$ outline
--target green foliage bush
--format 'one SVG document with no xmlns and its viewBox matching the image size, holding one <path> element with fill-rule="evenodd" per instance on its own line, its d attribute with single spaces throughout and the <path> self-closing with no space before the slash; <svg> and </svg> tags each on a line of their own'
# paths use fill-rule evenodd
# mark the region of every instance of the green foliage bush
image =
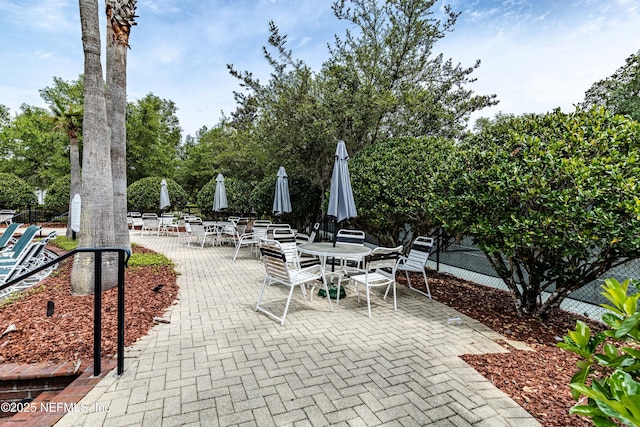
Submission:
<svg viewBox="0 0 640 427">
<path fill-rule="evenodd" d="M 7 209 L 18 209 L 36 205 L 37 201 L 35 193 L 35 189 L 17 176 L 10 173 L 0 173 L 0 208 Z"/>
<path fill-rule="evenodd" d="M 47 190 L 45 198 L 45 209 L 60 213 L 66 212 L 69 208 L 71 175 L 67 175 L 56 179 Z"/>
<path fill-rule="evenodd" d="M 447 170 L 450 157 L 455 154 L 454 143 L 446 139 L 431 137 L 405 137 L 384 140 L 358 153 L 349 163 L 349 168 L 358 215 L 354 221 L 369 233 L 376 236 L 384 246 L 392 246 L 408 243 L 400 240 L 401 233 L 407 226 L 413 231 L 413 235 L 430 235 L 438 223 L 432 210 L 433 187 L 436 180 L 445 179 L 441 177 Z"/>
<path fill-rule="evenodd" d="M 289 176 L 289 189 L 292 212 L 275 217 L 272 210 L 275 193 L 275 189 L 277 178 L 276 176 L 269 176 L 261 181 L 254 189 L 251 195 L 251 203 L 256 213 L 259 218 L 269 218 L 276 222 L 288 223 L 299 229 L 303 229 L 309 224 L 318 220 L 321 214 L 320 208 L 322 192 L 319 186 L 313 183 L 307 178 L 299 176 Z"/>
<path fill-rule="evenodd" d="M 581 358 L 577 363 L 579 370 L 572 378 L 570 385 L 574 399 L 578 401 L 583 395 L 587 397 L 587 404 L 577 403 L 569 412 L 591 418 L 597 427 L 614 427 L 619 425 L 640 426 L 640 383 L 638 379 L 640 372 L 640 312 L 638 308 L 639 293 L 628 295 L 629 285 L 633 282 L 629 279 L 620 284 L 616 279 L 607 279 L 602 287 L 605 291 L 601 294 L 612 303 L 601 305 L 610 311 L 602 315 L 602 320 L 611 328 L 592 337 L 590 328 L 583 321 L 578 321 L 575 329 L 563 337 L 564 341 L 557 346 L 576 354 Z"/>
<path fill-rule="evenodd" d="M 461 145 L 459 154 L 450 163 L 449 179 L 439 179 L 433 195 L 433 210 L 449 232 L 474 236 L 480 247 L 513 294 L 519 313 L 544 318 L 572 292 L 596 279 L 613 267 L 640 256 L 640 123 L 610 113 L 599 107 L 586 111 L 577 110 L 572 113 L 552 112 L 547 114 L 505 118 L 485 127 L 481 132 Z M 542 303 L 539 295 L 548 291 L 551 296 Z"/>
<path fill-rule="evenodd" d="M 197 196 L 197 206 L 204 215 L 248 214 L 252 211 L 251 200 L 251 194 L 253 187 L 248 183 L 231 177 L 224 180 L 227 198 L 228 208 L 219 213 L 213 213 L 213 204 L 216 185 L 217 183 L 215 177 L 202 187 Z"/>
<path fill-rule="evenodd" d="M 139 180 L 129 185 L 127 192 L 128 211 L 151 212 L 159 212 L 160 192 L 162 177 L 147 177 Z M 189 195 L 172 179 L 166 177 L 167 187 L 170 198 L 171 206 L 166 210 L 181 210 L 189 203 Z"/>
</svg>

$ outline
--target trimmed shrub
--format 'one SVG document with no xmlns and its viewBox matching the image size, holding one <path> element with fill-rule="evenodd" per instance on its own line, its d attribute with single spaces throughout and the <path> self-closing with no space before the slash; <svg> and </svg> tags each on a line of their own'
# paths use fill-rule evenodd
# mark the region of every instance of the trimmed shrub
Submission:
<svg viewBox="0 0 640 427">
<path fill-rule="evenodd" d="M 70 192 L 70 183 L 71 177 L 69 173 L 67 175 L 57 178 L 50 186 L 47 190 L 45 198 L 45 209 L 60 213 L 66 212 L 69 208 Z"/>
<path fill-rule="evenodd" d="M 9 209 L 17 209 L 37 204 L 37 199 L 35 193 L 35 189 L 17 176 L 10 173 L 0 173 L 0 208 Z"/>
<path fill-rule="evenodd" d="M 151 212 L 159 212 L 160 193 L 162 177 L 148 177 L 139 180 L 128 186 L 127 193 L 128 211 Z M 166 177 L 167 187 L 169 193 L 171 205 L 168 209 L 170 210 L 174 209 L 179 210 L 183 209 L 189 202 L 189 196 L 180 185 L 172 179 Z"/>
<path fill-rule="evenodd" d="M 251 203 L 259 218 L 269 218 L 277 222 L 289 223 L 299 229 L 304 229 L 306 225 L 317 220 L 321 214 L 320 208 L 322 192 L 320 187 L 306 178 L 298 176 L 289 176 L 289 190 L 292 209 L 292 213 L 283 214 L 275 218 L 272 212 L 277 176 L 269 176 L 259 183 L 252 192 L 251 199 Z"/>
<path fill-rule="evenodd" d="M 213 213 L 213 204 L 216 185 L 217 183 L 215 177 L 202 187 L 197 196 L 197 205 L 203 215 L 228 214 L 244 214 L 252 211 L 250 199 L 252 187 L 249 183 L 232 178 L 225 178 L 225 187 L 228 204 L 228 208 L 219 213 Z"/>
</svg>

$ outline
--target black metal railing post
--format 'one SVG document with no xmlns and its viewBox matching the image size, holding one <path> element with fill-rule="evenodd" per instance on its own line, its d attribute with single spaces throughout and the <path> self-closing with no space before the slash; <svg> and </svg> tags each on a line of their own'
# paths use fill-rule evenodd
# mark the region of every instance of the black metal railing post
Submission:
<svg viewBox="0 0 640 427">
<path fill-rule="evenodd" d="M 117 326 L 118 330 L 117 343 L 117 375 L 119 376 L 123 374 L 124 368 L 124 358 L 125 336 L 124 323 L 125 325 L 125 289 L 124 285 L 125 281 L 125 276 L 124 267 L 120 267 L 126 265 L 125 252 L 120 251 L 118 254 L 118 263 L 119 267 L 118 274 L 118 289 Z"/>
<path fill-rule="evenodd" d="M 102 305 L 102 253 L 98 251 L 95 254 L 94 262 L 95 266 L 94 271 L 94 376 L 99 376 L 101 371 L 101 341 L 102 335 L 101 331 Z"/>
</svg>

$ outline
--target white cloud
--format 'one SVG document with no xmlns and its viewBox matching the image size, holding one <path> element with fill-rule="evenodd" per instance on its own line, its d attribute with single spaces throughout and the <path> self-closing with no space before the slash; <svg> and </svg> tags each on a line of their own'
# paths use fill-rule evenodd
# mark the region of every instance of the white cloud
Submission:
<svg viewBox="0 0 640 427">
<path fill-rule="evenodd" d="M 69 29 L 75 22 L 79 14 L 79 10 L 77 2 L 66 0 L 22 0 L 12 1 L 0 0 L 0 13 L 5 16 L 2 19 L 13 23 L 24 30 L 33 29 L 39 31 L 51 33 L 63 33 Z"/>
<path fill-rule="evenodd" d="M 233 91 L 241 90 L 238 81 L 229 75 L 225 65 L 230 62 L 239 70 L 250 71 L 264 82 L 271 71 L 263 57 L 262 48 L 267 42 L 269 20 L 273 19 L 283 35 L 288 34 L 288 47 L 316 71 L 328 57 L 327 43 L 332 43 L 334 34 L 342 35 L 348 24 L 335 18 L 331 9 L 332 0 L 138 0 L 138 26 L 133 28 L 131 38 L 132 49 L 128 52 L 128 97 L 135 101 L 150 92 L 176 103 L 181 124 L 186 133 L 193 133 L 204 125 L 216 125 L 222 109 L 228 114 L 235 109 Z M 481 58 L 482 64 L 474 74 L 479 80 L 469 88 L 480 94 L 498 93 L 500 105 L 479 114 L 490 117 L 500 110 L 507 113 L 542 112 L 559 106 L 566 110 L 583 99 L 584 92 L 595 82 L 610 75 L 624 63 L 624 59 L 637 50 L 640 37 L 637 0 L 619 0 L 603 2 L 594 0 L 556 1 L 450 0 L 454 10 L 463 11 L 454 30 L 435 46 L 437 50 L 468 67 Z M 22 102 L 42 106 L 37 90 L 51 84 L 54 75 L 70 80 L 82 73 L 82 51 L 77 0 L 0 0 L 0 61 L 11 66 L 0 68 L 0 102 L 15 111 Z"/>
</svg>

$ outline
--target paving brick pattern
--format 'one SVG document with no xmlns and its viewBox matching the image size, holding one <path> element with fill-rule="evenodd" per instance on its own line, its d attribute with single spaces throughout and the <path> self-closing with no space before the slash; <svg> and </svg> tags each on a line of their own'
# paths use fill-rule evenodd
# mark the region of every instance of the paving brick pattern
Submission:
<svg viewBox="0 0 640 427">
<path fill-rule="evenodd" d="M 235 263 L 231 260 L 233 252 L 231 247 L 188 248 L 182 238 L 163 236 L 140 236 L 136 231 L 131 240 L 169 256 L 177 265 L 180 299 L 166 315 L 170 324 L 160 324 L 127 351 L 125 373 L 119 378 L 112 371 L 81 400 L 83 411 L 68 412 L 56 426 L 134 425 L 153 426 L 197 425 L 216 426 L 371 426 L 386 425 L 409 426 L 539 426 L 538 422 L 512 400 L 457 357 L 462 354 L 506 351 L 493 340 L 504 338 L 475 321 L 443 305 L 405 288 L 398 288 L 398 310 L 394 312 L 391 300 L 383 301 L 381 291 L 372 294 L 372 319 L 367 318 L 366 299 L 358 301 L 351 288 L 347 289 L 348 296 L 330 313 L 326 299 L 315 296 L 311 302 L 296 291 L 284 326 L 254 310 L 265 267 L 244 247 Z M 272 285 L 265 292 L 266 305 L 279 312 L 284 308 L 285 290 Z M 460 316 L 460 325 L 449 325 L 447 319 Z"/>
</svg>

